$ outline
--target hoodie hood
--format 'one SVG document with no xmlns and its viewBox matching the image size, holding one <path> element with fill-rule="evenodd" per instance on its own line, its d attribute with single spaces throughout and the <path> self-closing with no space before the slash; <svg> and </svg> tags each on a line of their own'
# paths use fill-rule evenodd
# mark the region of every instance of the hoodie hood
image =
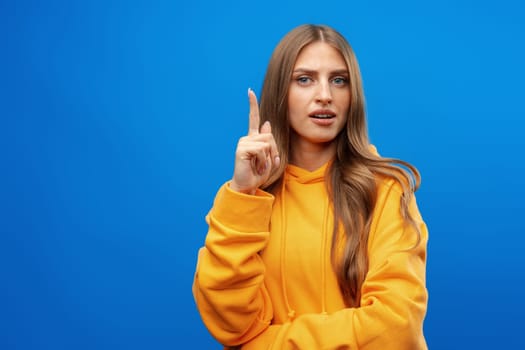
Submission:
<svg viewBox="0 0 525 350">
<path fill-rule="evenodd" d="M 288 164 L 285 173 L 285 181 L 292 181 L 303 184 L 308 184 L 320 182 L 323 182 L 325 174 L 331 162 L 327 162 L 317 169 L 313 171 L 309 171 L 294 165 Z"/>
</svg>

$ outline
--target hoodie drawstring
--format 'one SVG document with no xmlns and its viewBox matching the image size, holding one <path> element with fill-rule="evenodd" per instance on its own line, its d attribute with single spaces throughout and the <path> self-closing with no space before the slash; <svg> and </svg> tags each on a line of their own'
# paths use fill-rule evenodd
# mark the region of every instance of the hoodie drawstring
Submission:
<svg viewBox="0 0 525 350">
<path fill-rule="evenodd" d="M 281 200 L 281 239 L 280 264 L 280 268 L 281 282 L 283 293 L 283 297 L 288 314 L 288 318 L 291 322 L 295 317 L 295 311 L 291 308 L 288 297 L 286 288 L 285 271 L 285 264 L 286 242 L 286 233 L 287 227 L 285 217 L 285 202 L 284 198 L 285 188 L 285 181 L 283 181 L 280 198 Z"/>
<path fill-rule="evenodd" d="M 328 234 L 327 230 L 328 224 L 328 206 L 329 208 L 328 198 L 326 199 L 323 217 L 323 226 L 321 231 L 323 236 L 322 237 L 322 243 L 320 256 L 321 262 L 320 264 L 321 268 L 321 284 L 322 314 L 325 315 L 327 314 L 326 307 L 326 260 L 325 256 L 327 247 L 327 242 Z"/>
</svg>

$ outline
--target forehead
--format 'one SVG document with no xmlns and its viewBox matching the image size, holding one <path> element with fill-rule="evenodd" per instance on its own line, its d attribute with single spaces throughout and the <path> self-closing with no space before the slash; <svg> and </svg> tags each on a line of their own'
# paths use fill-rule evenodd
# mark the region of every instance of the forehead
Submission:
<svg viewBox="0 0 525 350">
<path fill-rule="evenodd" d="M 323 68 L 338 69 L 347 69 L 345 61 L 340 51 L 329 44 L 318 41 L 309 44 L 301 50 L 295 62 L 294 69 L 298 68 L 319 69 Z"/>
</svg>

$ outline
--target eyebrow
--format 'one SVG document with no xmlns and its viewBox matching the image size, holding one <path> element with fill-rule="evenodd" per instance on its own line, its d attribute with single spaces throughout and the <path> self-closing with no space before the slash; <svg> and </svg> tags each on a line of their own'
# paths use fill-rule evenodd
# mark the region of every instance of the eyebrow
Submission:
<svg viewBox="0 0 525 350">
<path fill-rule="evenodd" d="M 299 73 L 303 73 L 312 74 L 319 73 L 315 70 L 304 68 L 298 68 L 293 71 L 294 74 Z M 350 72 L 346 69 L 338 69 L 331 71 L 330 74 L 335 74 L 348 75 L 349 73 Z"/>
</svg>

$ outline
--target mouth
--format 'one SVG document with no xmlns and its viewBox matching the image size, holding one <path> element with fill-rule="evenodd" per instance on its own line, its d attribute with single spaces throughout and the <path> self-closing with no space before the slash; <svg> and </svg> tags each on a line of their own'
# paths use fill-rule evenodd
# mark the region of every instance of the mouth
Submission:
<svg viewBox="0 0 525 350">
<path fill-rule="evenodd" d="M 333 111 L 329 110 L 318 110 L 309 114 L 309 117 L 316 119 L 331 119 L 336 117 L 336 115 Z"/>
<path fill-rule="evenodd" d="M 320 119 L 328 119 L 335 118 L 335 115 L 331 114 L 313 114 L 315 115 L 310 115 L 311 118 Z"/>
</svg>

